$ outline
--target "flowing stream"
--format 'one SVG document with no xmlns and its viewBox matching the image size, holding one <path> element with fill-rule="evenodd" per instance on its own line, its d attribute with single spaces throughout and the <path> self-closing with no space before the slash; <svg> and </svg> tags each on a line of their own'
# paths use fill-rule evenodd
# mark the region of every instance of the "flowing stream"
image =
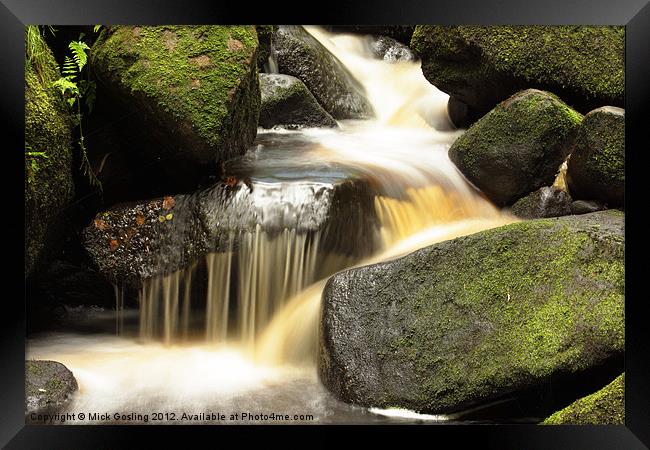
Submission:
<svg viewBox="0 0 650 450">
<path fill-rule="evenodd" d="M 452 128 L 446 114 L 447 96 L 425 81 L 418 62 L 385 62 L 372 56 L 369 38 L 330 34 L 316 27 L 306 27 L 360 82 L 377 115 L 371 120 L 339 122 L 339 129 L 259 130 L 255 147 L 230 167 L 237 183 L 248 183 L 249 188 L 238 191 L 248 212 L 253 211 L 256 227 L 231 233 L 218 251 L 186 268 L 145 282 L 138 296 L 139 311 L 124 309 L 124 293 L 116 287 L 117 321 L 114 312 L 94 316 L 95 324 L 109 324 L 107 332 L 65 332 L 31 337 L 27 346 L 28 358 L 58 360 L 72 370 L 81 387 L 67 410 L 85 413 L 87 423 L 160 423 L 156 416 L 169 423 L 357 423 L 399 421 L 445 421 L 450 417 L 424 415 L 402 410 L 369 410 L 337 401 L 319 382 L 316 372 L 319 317 L 322 293 L 327 278 L 339 270 L 394 258 L 440 241 L 510 223 L 516 219 L 498 210 L 467 183 L 447 157 L 448 146 L 463 132 Z M 109 419 L 92 419 L 88 413 L 108 413 Z M 291 416 L 289 420 L 268 418 L 272 413 Z M 216 420 L 204 413 L 224 414 L 226 419 Z M 241 414 L 237 420 L 229 420 L 233 413 Z M 191 416 L 180 422 L 183 413 Z"/>
</svg>

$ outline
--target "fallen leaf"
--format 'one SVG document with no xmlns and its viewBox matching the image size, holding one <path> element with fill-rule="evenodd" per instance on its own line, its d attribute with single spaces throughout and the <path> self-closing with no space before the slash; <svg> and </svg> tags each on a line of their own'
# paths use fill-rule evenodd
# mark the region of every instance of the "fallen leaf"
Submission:
<svg viewBox="0 0 650 450">
<path fill-rule="evenodd" d="M 101 231 L 105 231 L 108 227 L 108 226 L 104 220 L 100 219 L 95 219 L 94 222 L 94 226 Z"/>
<path fill-rule="evenodd" d="M 136 224 L 139 226 L 144 224 L 145 223 L 145 219 L 144 215 L 141 211 L 137 211 L 136 214 Z"/>
<path fill-rule="evenodd" d="M 172 220 L 173 216 L 173 215 L 174 214 L 170 213 L 166 215 L 165 218 L 165 219 L 169 221 L 170 220 Z"/>
<path fill-rule="evenodd" d="M 227 176 L 225 180 L 225 183 L 226 185 L 231 187 L 236 185 L 237 183 L 237 178 L 234 176 Z"/>
<path fill-rule="evenodd" d="M 119 247 L 119 242 L 117 239 L 113 239 L 111 240 L 110 241 L 110 251 L 113 252 Z"/>
<path fill-rule="evenodd" d="M 174 207 L 175 205 L 175 200 L 170 196 L 165 196 L 163 202 L 163 209 L 168 210 Z"/>
<path fill-rule="evenodd" d="M 165 217 L 163 216 L 159 216 L 158 219 L 160 223 L 161 221 L 161 223 L 165 221 Z"/>
</svg>

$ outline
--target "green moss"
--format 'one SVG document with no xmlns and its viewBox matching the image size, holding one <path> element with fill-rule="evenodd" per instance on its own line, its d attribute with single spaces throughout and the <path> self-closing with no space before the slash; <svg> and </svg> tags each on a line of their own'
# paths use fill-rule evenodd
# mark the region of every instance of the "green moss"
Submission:
<svg viewBox="0 0 650 450">
<path fill-rule="evenodd" d="M 94 46 L 92 61 L 101 73 L 121 88 L 122 92 L 136 100 L 157 120 L 174 126 L 174 130 L 204 148 L 207 155 L 215 155 L 208 149 L 217 149 L 232 144 L 252 140 L 259 110 L 259 91 L 255 61 L 258 43 L 257 35 L 253 26 L 119 26 L 106 31 Z"/>
<path fill-rule="evenodd" d="M 72 179 L 72 146 L 71 121 L 68 110 L 56 89 L 51 84 L 60 77 L 54 57 L 45 43 L 41 42 L 38 58 L 31 58 L 31 61 L 39 65 L 25 64 L 25 195 L 26 217 L 26 274 L 30 273 L 36 263 L 54 230 L 61 207 L 68 203 L 73 196 L 74 190 Z"/>
<path fill-rule="evenodd" d="M 450 158 L 468 178 L 498 204 L 508 204 L 528 193 L 545 185 L 551 185 L 558 168 L 570 150 L 569 140 L 580 124 L 583 118 L 581 114 L 569 107 L 555 95 L 538 90 L 527 90 L 516 94 L 490 111 L 454 142 L 449 152 Z"/>
<path fill-rule="evenodd" d="M 624 405 L 625 391 L 625 386 L 624 373 L 602 389 L 586 397 L 580 399 L 563 409 L 555 413 L 541 423 L 545 425 L 572 424 L 592 424 L 596 425 L 607 424 L 624 424 L 625 414 Z"/>
<path fill-rule="evenodd" d="M 624 353 L 624 243 L 621 229 L 623 216 L 620 211 L 608 211 L 591 215 L 520 222 L 435 245 L 380 267 L 356 269 L 337 275 L 337 282 L 351 299 L 338 302 L 334 307 L 347 312 L 342 317 L 325 309 L 325 319 L 341 342 L 328 344 L 336 350 L 328 350 L 329 367 L 341 367 L 342 373 L 325 373 L 324 380 L 343 379 L 347 390 L 340 395 L 346 400 L 368 405 L 387 407 L 400 406 L 433 413 L 448 413 L 491 401 L 545 382 L 548 378 L 580 373 L 610 361 Z M 378 363 L 357 360 L 355 355 L 364 351 L 343 336 L 348 316 L 355 340 L 364 340 L 363 348 L 387 350 Z M 330 313 L 337 317 L 333 323 Z M 390 310 L 390 318 L 383 317 Z"/>
<path fill-rule="evenodd" d="M 622 104 L 624 93 L 624 66 L 625 32 L 623 27 L 610 26 L 417 26 L 410 44 L 416 54 L 423 59 L 423 70 L 428 79 L 437 86 L 453 94 L 469 85 L 475 88 L 508 82 L 516 84 L 515 89 L 523 87 L 539 87 L 561 93 L 573 93 L 587 102 L 596 100 L 604 104 Z"/>
</svg>

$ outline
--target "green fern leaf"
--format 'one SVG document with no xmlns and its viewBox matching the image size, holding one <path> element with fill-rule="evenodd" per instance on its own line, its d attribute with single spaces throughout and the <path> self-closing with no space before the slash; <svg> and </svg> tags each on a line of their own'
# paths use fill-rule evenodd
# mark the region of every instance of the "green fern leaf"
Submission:
<svg viewBox="0 0 650 450">
<path fill-rule="evenodd" d="M 73 54 L 73 58 L 78 67 L 80 73 L 87 62 L 87 55 L 86 50 L 89 50 L 90 48 L 85 42 L 81 41 L 73 41 L 69 43 L 69 48 Z"/>
</svg>

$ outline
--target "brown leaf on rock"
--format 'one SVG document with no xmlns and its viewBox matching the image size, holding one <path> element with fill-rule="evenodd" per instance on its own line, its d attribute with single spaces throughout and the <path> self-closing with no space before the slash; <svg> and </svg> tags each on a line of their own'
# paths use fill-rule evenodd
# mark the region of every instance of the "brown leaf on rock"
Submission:
<svg viewBox="0 0 650 450">
<path fill-rule="evenodd" d="M 119 247 L 119 240 L 115 239 L 111 239 L 109 244 L 110 246 L 110 251 L 113 252 Z"/>
<path fill-rule="evenodd" d="M 143 225 L 145 222 L 145 218 L 144 214 L 140 211 L 137 211 L 136 214 L 136 224 L 139 226 Z"/>
<path fill-rule="evenodd" d="M 165 196 L 163 200 L 163 209 L 168 210 L 174 207 L 175 205 L 175 200 L 170 196 Z"/>
<path fill-rule="evenodd" d="M 101 231 L 105 231 L 108 227 L 108 226 L 104 220 L 100 219 L 95 219 L 94 222 L 94 226 Z"/>
<path fill-rule="evenodd" d="M 224 182 L 227 186 L 232 187 L 236 185 L 238 181 L 236 177 L 234 176 L 227 176 Z"/>
</svg>

